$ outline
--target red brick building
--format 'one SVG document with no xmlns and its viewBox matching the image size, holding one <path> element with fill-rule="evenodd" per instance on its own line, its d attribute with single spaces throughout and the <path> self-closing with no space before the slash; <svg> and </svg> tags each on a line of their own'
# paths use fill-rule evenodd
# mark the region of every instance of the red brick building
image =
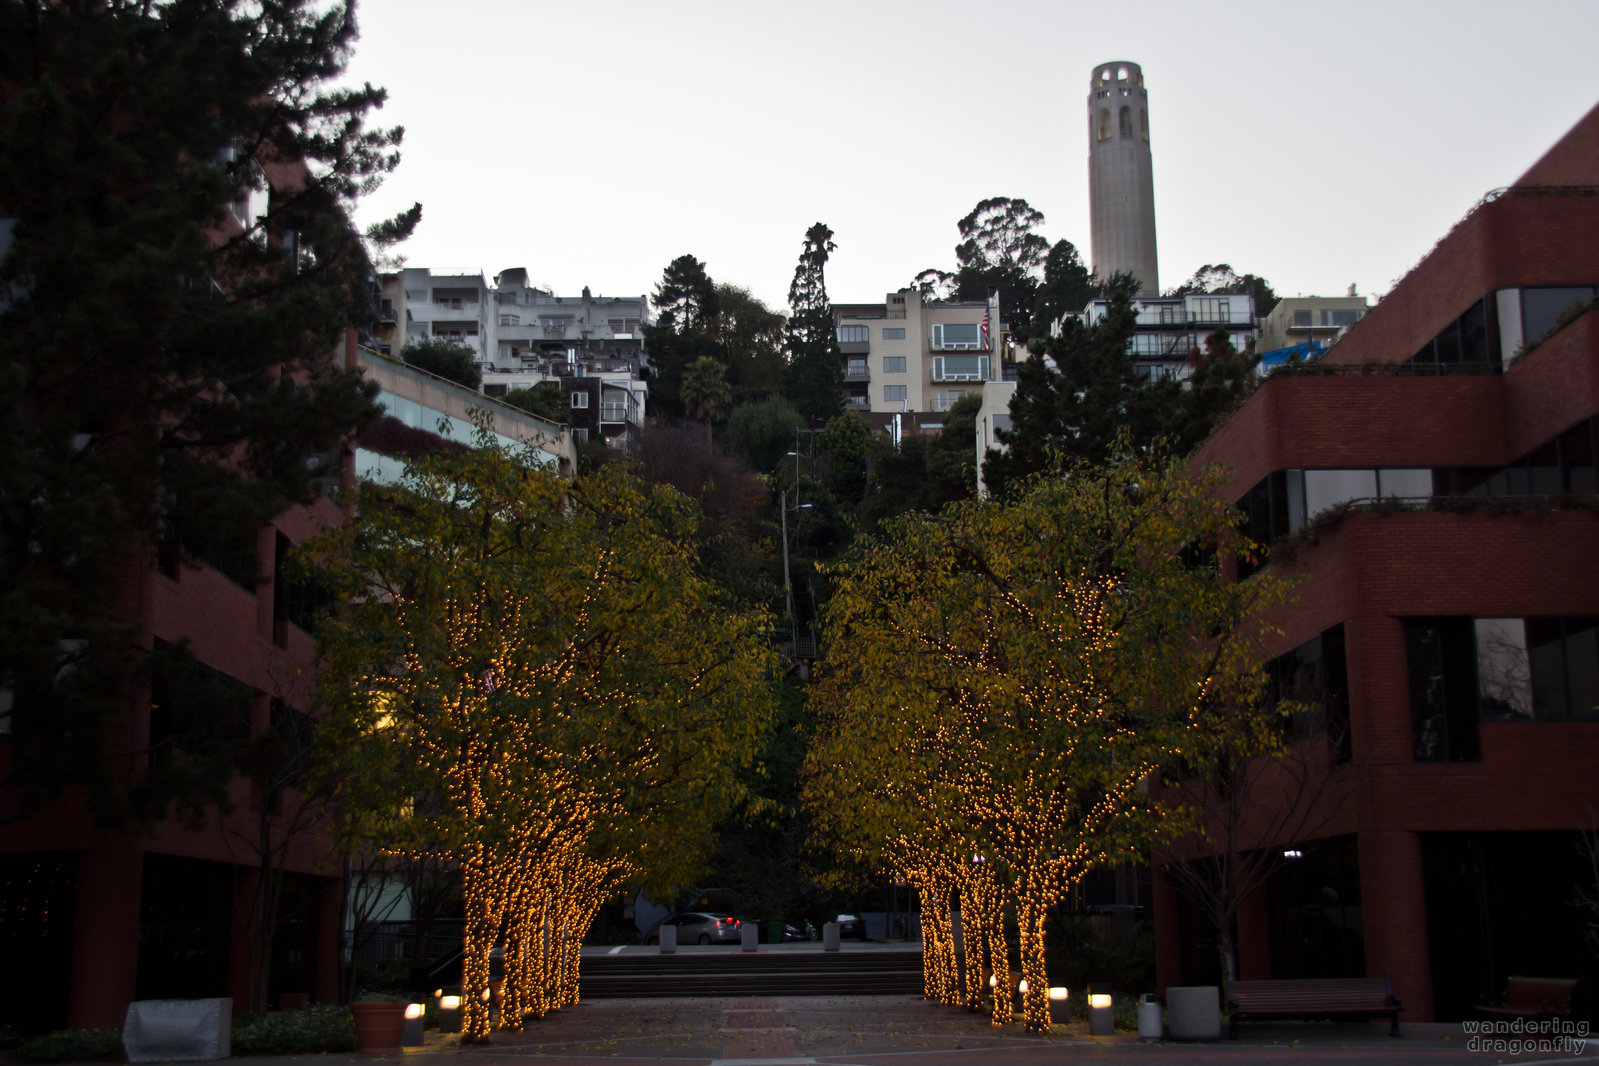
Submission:
<svg viewBox="0 0 1599 1066">
<path fill-rule="evenodd" d="M 1513 186 L 1486 198 L 1313 368 L 1269 378 L 1203 447 L 1195 462 L 1231 467 L 1227 492 L 1244 508 L 1256 539 L 1279 545 L 1270 566 L 1297 578 L 1297 604 L 1282 614 L 1283 645 L 1273 673 L 1322 703 L 1339 745 L 1327 745 L 1333 799 L 1308 838 L 1257 841 L 1298 855 L 1242 906 L 1236 929 L 1240 978 L 1386 975 L 1413 1021 L 1461 1018 L 1478 995 L 1501 989 L 1507 975 L 1599 977 L 1574 900 L 1585 880 L 1578 833 L 1599 817 L 1599 301 L 1599 108 L 1593 109 Z M 1159 985 L 1213 983 L 1218 968 L 1204 928 L 1168 873 L 1157 868 L 1154 895 Z"/>
<path fill-rule="evenodd" d="M 0 1021 L 24 1031 L 73 1026 L 120 1027 L 130 1000 L 230 995 L 242 1007 L 249 984 L 252 900 L 261 876 L 262 807 L 246 777 L 234 777 L 230 790 L 234 811 L 221 819 L 213 807 L 199 825 L 179 817 L 109 832 L 94 825 L 84 785 L 68 785 L 48 809 L 18 821 L 14 795 L 0 793 L 0 1016 Z M 325 496 L 315 506 L 287 512 L 258 534 L 248 569 L 231 577 L 211 565 L 131 565 L 122 573 L 124 616 L 137 625 L 144 649 L 183 642 L 206 675 L 237 691 L 251 737 L 280 726 L 285 714 L 310 708 L 314 641 L 295 621 L 294 589 L 278 564 L 283 553 L 321 524 L 341 517 Z M 288 846 L 269 993 L 305 992 L 322 1001 L 337 1001 L 343 870 L 315 826 L 292 836 Z M 181 758 L 182 750 L 162 752 L 183 704 L 163 696 L 157 684 L 130 693 L 125 716 L 117 723 L 110 746 L 123 753 L 118 770 L 135 782 L 151 758 Z M 277 844 L 293 811 L 279 808 L 268 828 Z M 9 737 L 0 737 L 0 770 L 10 761 Z M 351 330 L 347 355 L 353 364 L 355 349 Z"/>
</svg>

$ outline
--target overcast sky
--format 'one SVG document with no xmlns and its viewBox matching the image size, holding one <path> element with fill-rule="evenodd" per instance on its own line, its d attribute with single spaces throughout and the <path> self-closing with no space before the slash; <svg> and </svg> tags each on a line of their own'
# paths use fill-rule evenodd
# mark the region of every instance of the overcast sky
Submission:
<svg viewBox="0 0 1599 1066">
<path fill-rule="evenodd" d="M 1510 183 L 1599 99 L 1599 3 L 1594 0 L 1441 0 L 1079 3 L 1074 0 L 865 0 L 776 3 L 765 0 L 567 0 L 360 0 L 361 39 L 350 74 L 390 90 L 378 121 L 406 127 L 402 164 L 359 215 L 367 223 L 421 200 L 423 224 L 401 252 L 410 266 L 494 272 L 517 265 L 560 295 L 651 293 L 668 261 L 687 252 L 703 260 L 714 279 L 742 285 L 781 308 L 806 227 L 820 219 L 836 232 L 827 285 L 835 302 L 879 300 L 927 267 L 953 268 L 957 220 L 987 196 L 1022 197 L 1045 215 L 1044 236 L 1073 241 L 1089 259 L 1086 108 L 1091 70 L 1109 59 L 1141 63 L 1149 96 L 1161 284 L 1169 289 L 1209 262 L 1263 275 L 1283 294 L 1385 293 L 1485 191 Z"/>
</svg>

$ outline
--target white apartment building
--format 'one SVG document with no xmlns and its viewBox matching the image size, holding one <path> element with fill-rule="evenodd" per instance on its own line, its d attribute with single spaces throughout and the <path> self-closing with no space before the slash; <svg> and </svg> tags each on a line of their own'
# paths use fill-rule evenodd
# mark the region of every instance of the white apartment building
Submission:
<svg viewBox="0 0 1599 1066">
<path fill-rule="evenodd" d="M 579 297 L 563 297 L 530 284 L 526 268 L 503 269 L 490 284 L 480 271 L 434 272 L 427 268 L 407 268 L 383 277 L 380 318 L 380 351 L 397 356 L 407 343 L 442 336 L 471 348 L 481 368 L 483 394 L 497 398 L 516 388 L 531 388 L 545 382 L 559 383 L 568 402 L 573 436 L 577 442 L 625 437 L 630 427 L 643 426 L 648 389 L 640 374 L 643 363 L 643 327 L 653 322 L 648 297 L 596 297 L 586 286 Z"/>
<path fill-rule="evenodd" d="M 1193 371 L 1188 356 L 1195 347 L 1203 351 L 1206 338 L 1218 328 L 1225 328 L 1233 345 L 1240 353 L 1255 341 L 1256 325 L 1253 296 L 1247 293 L 1215 294 L 1194 294 L 1177 297 L 1139 297 L 1134 301 L 1137 313 L 1133 336 L 1129 339 L 1129 350 L 1135 354 L 1138 370 L 1152 381 L 1163 377 L 1186 378 Z M 1092 301 L 1078 317 L 1092 323 L 1097 322 L 1107 316 L 1110 300 L 1100 298 Z"/>
<path fill-rule="evenodd" d="M 943 412 L 966 392 L 981 390 L 983 382 L 1000 376 L 1000 325 L 997 295 L 986 302 L 924 301 L 917 289 L 907 288 L 887 294 L 882 304 L 835 304 L 833 308 L 842 358 L 846 409 L 862 413 Z"/>
</svg>

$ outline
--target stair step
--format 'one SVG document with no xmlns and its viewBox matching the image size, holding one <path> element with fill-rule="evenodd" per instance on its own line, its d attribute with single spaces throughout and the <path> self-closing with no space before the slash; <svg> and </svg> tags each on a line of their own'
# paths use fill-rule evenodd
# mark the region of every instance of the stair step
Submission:
<svg viewBox="0 0 1599 1066">
<path fill-rule="evenodd" d="M 632 998 L 698 996 L 917 994 L 922 991 L 922 956 L 920 952 L 885 951 L 844 953 L 810 952 L 655 954 L 585 956 L 581 963 L 581 988 L 584 998 Z"/>
</svg>

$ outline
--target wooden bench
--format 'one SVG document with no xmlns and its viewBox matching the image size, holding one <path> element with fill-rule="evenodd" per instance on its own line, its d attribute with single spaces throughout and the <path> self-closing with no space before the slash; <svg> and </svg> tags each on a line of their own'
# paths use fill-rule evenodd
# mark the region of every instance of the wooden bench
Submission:
<svg viewBox="0 0 1599 1066">
<path fill-rule="evenodd" d="M 1578 983 L 1577 979 L 1543 978 L 1512 976 L 1508 978 L 1505 994 L 1496 1001 L 1479 1002 L 1474 1009 L 1484 1015 L 1540 1019 L 1550 1019 L 1570 1015 Z"/>
<path fill-rule="evenodd" d="M 1227 985 L 1227 1006 L 1230 1013 L 1230 1037 L 1235 1039 L 1239 1020 L 1339 1017 L 1369 1017 L 1387 1015 L 1391 1021 L 1391 1035 L 1399 1036 L 1398 1015 L 1403 1006 L 1394 995 L 1388 978 L 1326 978 L 1316 979 L 1234 981 Z"/>
</svg>

